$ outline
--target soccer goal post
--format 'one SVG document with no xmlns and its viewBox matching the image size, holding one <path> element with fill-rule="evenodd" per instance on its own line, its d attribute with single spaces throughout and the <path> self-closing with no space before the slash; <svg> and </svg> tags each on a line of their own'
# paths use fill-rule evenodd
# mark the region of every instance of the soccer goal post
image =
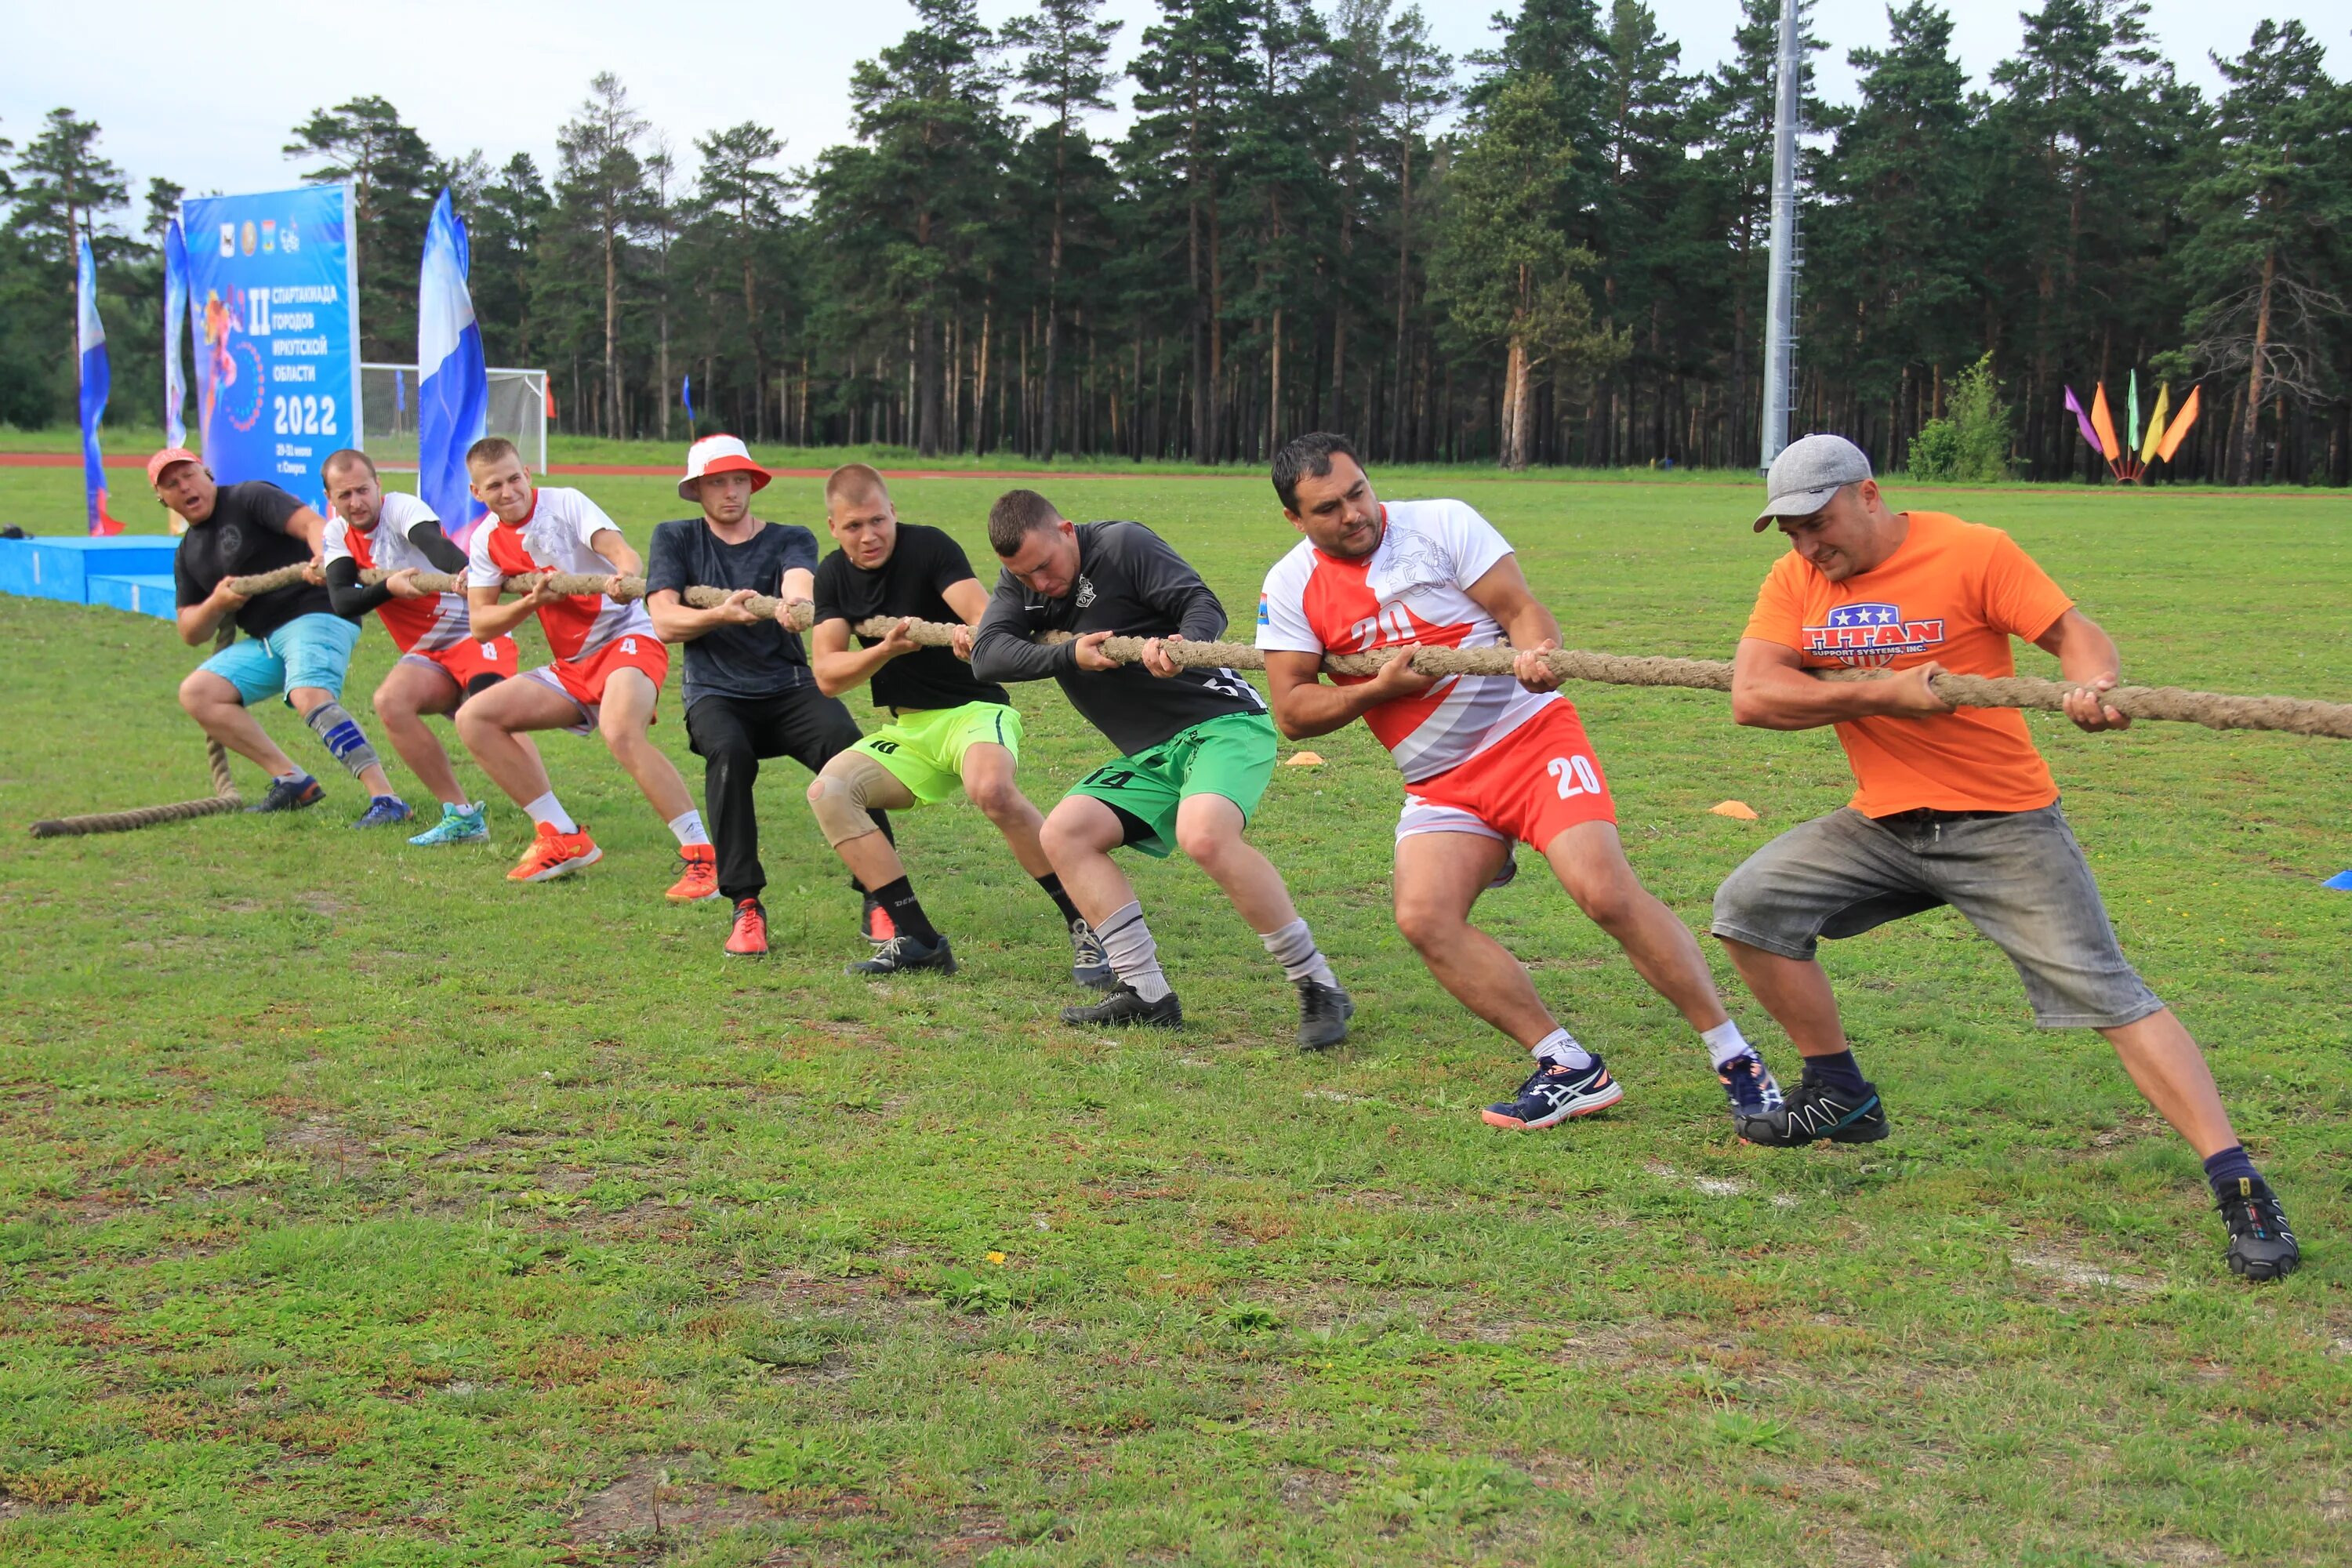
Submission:
<svg viewBox="0 0 2352 1568">
<path fill-rule="evenodd" d="M 415 365 L 362 363 L 363 447 L 381 466 L 414 468 L 417 460 L 416 398 L 418 375 Z M 548 373 L 542 369 L 492 367 L 487 370 L 488 401 L 486 433 L 511 439 L 534 472 L 546 472 Z"/>
</svg>

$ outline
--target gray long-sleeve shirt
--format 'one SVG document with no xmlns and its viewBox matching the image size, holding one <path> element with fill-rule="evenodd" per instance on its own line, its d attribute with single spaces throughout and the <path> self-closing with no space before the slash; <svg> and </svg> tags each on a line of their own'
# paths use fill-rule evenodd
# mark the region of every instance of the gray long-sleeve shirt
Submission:
<svg viewBox="0 0 2352 1568">
<path fill-rule="evenodd" d="M 1234 713 L 1265 714 L 1267 705 L 1246 679 L 1229 668 L 1185 668 L 1171 679 L 1156 678 L 1138 664 L 1096 672 L 1078 668 L 1074 643 L 1040 644 L 1034 639 L 1047 632 L 1103 632 L 1147 637 L 1177 634 L 1191 641 L 1216 641 L 1228 625 L 1223 605 L 1195 571 L 1150 529 L 1130 521 L 1076 524 L 1080 568 L 1068 595 L 1049 600 L 1033 594 L 1008 572 L 1002 572 L 974 639 L 971 670 L 981 680 L 1008 682 L 1054 678 L 1076 710 L 1128 756 L 1150 750 L 1193 725 Z"/>
</svg>

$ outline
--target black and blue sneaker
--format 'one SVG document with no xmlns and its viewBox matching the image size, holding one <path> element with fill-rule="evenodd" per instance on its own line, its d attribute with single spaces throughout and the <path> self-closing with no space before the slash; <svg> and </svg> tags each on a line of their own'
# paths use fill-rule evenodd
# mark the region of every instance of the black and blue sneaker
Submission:
<svg viewBox="0 0 2352 1568">
<path fill-rule="evenodd" d="M 1065 1024 L 1080 1027 L 1139 1026 L 1172 1029 L 1182 1027 L 1181 1006 L 1172 990 L 1154 1001 L 1145 1001 L 1131 984 L 1122 982 L 1117 984 L 1100 1004 L 1063 1008 L 1059 1016 Z"/>
<path fill-rule="evenodd" d="M 415 816 L 413 810 L 401 797 L 387 795 L 373 796 L 366 813 L 350 826 L 356 829 L 387 826 L 410 821 Z"/>
<path fill-rule="evenodd" d="M 1736 1123 L 1740 1118 L 1759 1116 L 1782 1107 L 1785 1099 L 1782 1089 L 1760 1058 L 1750 1051 L 1731 1058 L 1717 1068 L 1717 1077 L 1727 1094 L 1730 1113 Z"/>
<path fill-rule="evenodd" d="M 1864 1084 L 1862 1093 L 1801 1083 L 1778 1107 L 1754 1114 L 1734 1111 L 1736 1134 L 1746 1143 L 1771 1147 L 1801 1147 L 1824 1140 L 1846 1144 L 1881 1141 L 1888 1135 L 1888 1121 L 1874 1087 Z"/>
<path fill-rule="evenodd" d="M 2299 1245 L 2290 1230 L 2279 1201 L 2263 1178 L 2240 1177 L 2235 1190 L 2218 1202 L 2231 1240 L 2225 1258 L 2233 1274 L 2256 1282 L 2282 1279 L 2300 1266 Z"/>
<path fill-rule="evenodd" d="M 951 975 L 958 971 L 947 937 L 939 934 L 935 942 L 928 942 L 910 933 L 900 931 L 877 944 L 873 958 L 845 965 L 845 972 L 853 975 L 885 976 L 913 971 L 932 971 Z"/>
<path fill-rule="evenodd" d="M 1607 1108 L 1623 1099 L 1623 1089 L 1609 1073 L 1601 1058 L 1595 1054 L 1587 1066 L 1574 1067 L 1549 1061 L 1541 1062 L 1521 1086 L 1513 1100 L 1489 1105 L 1482 1114 L 1489 1125 L 1517 1130 L 1539 1130 Z"/>
<path fill-rule="evenodd" d="M 1072 947 L 1072 980 L 1079 986 L 1097 990 L 1108 990 L 1118 983 L 1100 940 L 1085 919 L 1077 919 L 1069 923 L 1068 931 Z"/>
<path fill-rule="evenodd" d="M 1300 1003 L 1300 1020 L 1297 1038 L 1302 1049 L 1321 1050 L 1336 1046 L 1346 1038 L 1355 1007 L 1349 994 L 1336 985 L 1324 985 L 1310 979 L 1296 983 Z"/>
<path fill-rule="evenodd" d="M 306 773 L 291 780 L 273 779 L 261 802 L 245 808 L 249 815 L 299 810 L 315 805 L 324 799 L 323 788 L 315 778 Z"/>
</svg>

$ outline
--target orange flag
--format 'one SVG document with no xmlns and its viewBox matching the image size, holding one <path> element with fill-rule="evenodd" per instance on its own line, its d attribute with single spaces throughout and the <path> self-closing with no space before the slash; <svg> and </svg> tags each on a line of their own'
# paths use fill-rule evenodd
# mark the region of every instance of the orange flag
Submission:
<svg viewBox="0 0 2352 1568">
<path fill-rule="evenodd" d="M 2193 386 L 2176 417 L 2168 427 L 2158 450 L 2158 455 L 2168 464 L 2200 413 L 2200 390 Z"/>
<path fill-rule="evenodd" d="M 2121 448 L 2110 412 L 2103 382 L 2097 384 L 2091 417 L 2094 427 L 2099 437 L 2103 456 L 2111 462 L 2118 457 Z"/>
</svg>

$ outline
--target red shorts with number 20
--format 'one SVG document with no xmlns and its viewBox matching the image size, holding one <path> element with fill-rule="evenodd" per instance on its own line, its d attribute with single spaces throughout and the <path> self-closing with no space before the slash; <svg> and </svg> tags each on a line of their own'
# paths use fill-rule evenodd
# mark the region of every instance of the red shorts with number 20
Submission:
<svg viewBox="0 0 2352 1568">
<path fill-rule="evenodd" d="M 1501 742 L 1448 772 L 1410 785 L 1397 830 L 1398 839 L 1430 832 L 1465 832 L 1523 842 L 1541 852 L 1561 831 L 1589 821 L 1615 822 L 1613 799 L 1573 705 L 1564 699 L 1552 703 Z"/>
</svg>

